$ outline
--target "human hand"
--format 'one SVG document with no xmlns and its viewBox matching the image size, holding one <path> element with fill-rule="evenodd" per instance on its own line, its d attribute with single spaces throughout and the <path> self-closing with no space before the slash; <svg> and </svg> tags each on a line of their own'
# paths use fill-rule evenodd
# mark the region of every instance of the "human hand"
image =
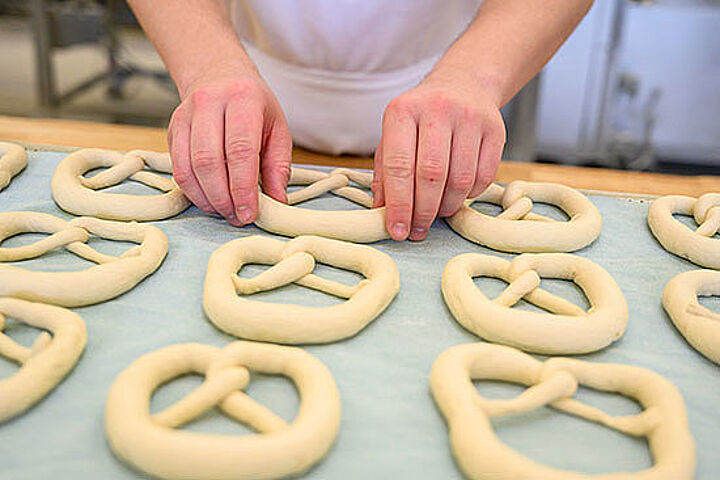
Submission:
<svg viewBox="0 0 720 480">
<path fill-rule="evenodd" d="M 286 188 L 290 172 L 292 141 L 285 117 L 277 100 L 268 86 L 254 69 L 243 64 L 233 65 L 223 62 L 223 68 L 204 72 L 180 91 L 182 101 L 173 113 L 169 128 L 168 139 L 175 180 L 189 199 L 203 211 L 222 215 L 231 225 L 240 226 L 253 222 L 257 216 L 258 202 L 258 180 L 261 172 L 263 192 L 279 201 L 286 202 Z"/>
<path fill-rule="evenodd" d="M 435 217 L 449 217 L 461 208 L 465 199 L 476 196 L 486 189 L 494 179 L 505 143 L 505 128 L 499 108 L 499 100 L 460 71 L 449 71 L 432 73 L 416 87 L 395 98 L 387 107 L 384 115 L 381 140 L 375 155 L 375 171 L 373 189 L 375 206 L 386 205 L 386 229 L 394 240 L 424 240 Z"/>
</svg>

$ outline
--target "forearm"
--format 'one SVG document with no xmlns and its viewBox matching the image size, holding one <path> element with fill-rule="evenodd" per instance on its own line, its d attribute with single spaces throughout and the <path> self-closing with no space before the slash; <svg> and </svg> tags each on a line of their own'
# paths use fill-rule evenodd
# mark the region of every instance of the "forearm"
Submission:
<svg viewBox="0 0 720 480">
<path fill-rule="evenodd" d="M 224 0 L 128 0 L 146 33 L 163 59 L 182 97 L 198 76 L 211 69 L 238 68 L 254 69 L 253 65 L 245 53 L 229 19 Z"/>
<path fill-rule="evenodd" d="M 527 81 L 536 75 L 572 32 L 592 5 L 592 0 L 485 0 L 478 11 L 476 17 L 463 35 L 451 46 L 430 75 L 442 76 L 451 71 L 454 76 L 463 71 L 472 83 L 481 86 L 499 107 L 505 105 Z"/>
</svg>

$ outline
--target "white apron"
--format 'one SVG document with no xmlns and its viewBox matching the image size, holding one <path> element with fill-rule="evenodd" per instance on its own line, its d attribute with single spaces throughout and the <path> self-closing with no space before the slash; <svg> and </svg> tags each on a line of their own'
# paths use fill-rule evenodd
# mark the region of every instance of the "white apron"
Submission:
<svg viewBox="0 0 720 480">
<path fill-rule="evenodd" d="M 474 17 L 481 0 L 230 0 L 230 12 L 235 27 L 250 56 L 276 95 L 286 115 L 295 144 L 311 149 L 331 154 L 345 153 L 367 155 L 373 152 L 380 140 L 382 115 L 385 107 L 393 98 L 417 85 L 447 48 L 464 30 Z"/>
</svg>

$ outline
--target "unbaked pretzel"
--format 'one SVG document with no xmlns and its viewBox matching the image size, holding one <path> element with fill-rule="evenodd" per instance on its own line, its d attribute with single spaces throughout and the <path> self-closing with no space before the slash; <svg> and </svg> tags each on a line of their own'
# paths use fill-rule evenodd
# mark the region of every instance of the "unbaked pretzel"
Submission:
<svg viewBox="0 0 720 480">
<path fill-rule="evenodd" d="M 6 297 L 0 297 L 0 355 L 18 363 L 20 367 L 14 375 L 0 380 L 0 423 L 26 411 L 55 388 L 72 369 L 83 352 L 87 338 L 85 325 L 81 317 L 69 310 L 63 308 Z M 18 344 L 1 332 L 5 326 L 6 316 L 43 330 L 29 349 Z"/>
<path fill-rule="evenodd" d="M 477 335 L 490 341 L 513 346 L 527 351 L 551 354 L 574 354 L 591 352 L 604 348 L 623 335 L 628 319 L 628 307 L 621 290 L 610 274 L 597 264 L 585 258 L 570 254 L 555 253 L 545 254 L 522 254 L 511 262 L 496 256 L 469 253 L 457 256 L 448 262 L 442 274 L 442 291 L 447 305 L 458 322 Z M 592 306 L 588 312 L 568 301 L 539 288 L 541 277 L 555 278 L 573 281 L 583 290 Z M 510 284 L 497 298 L 490 300 L 475 285 L 473 277 L 486 276 L 502 279 Z M 510 308 L 522 298 L 552 313 L 542 313 Z"/>
<path fill-rule="evenodd" d="M 711 296 L 720 296 L 720 271 L 706 270 L 694 270 L 679 274 L 670 280 L 664 290 L 662 300 L 663 306 L 677 328 L 692 346 L 713 362 L 720 364 L 720 314 L 715 313 L 698 302 L 698 295 Z"/>
<path fill-rule="evenodd" d="M 73 214 L 90 216 L 112 220 L 134 221 L 149 221 L 165 219 L 181 212 L 191 204 L 174 181 L 152 172 L 172 173 L 172 166 L 169 154 L 136 150 L 124 154 L 114 151 L 95 149 L 83 149 L 72 153 L 61 161 L 57 167 L 51 182 L 53 197 L 61 208 Z M 113 193 L 104 193 L 97 190 L 119 184 L 128 178 L 164 192 L 156 195 L 137 195 Z M 90 177 L 84 176 L 88 171 L 104 167 L 108 169 Z"/>
<path fill-rule="evenodd" d="M 23 170 L 27 166 L 28 158 L 26 151 L 22 146 L 11 143 L 4 142 L 0 142 L 0 192 L 9 185 L 12 178 Z"/>
<path fill-rule="evenodd" d="M 87 305 L 102 302 L 115 297 L 129 290 L 159 267 L 168 252 L 168 241 L 163 232 L 154 226 L 101 220 L 89 217 L 81 217 L 67 221 L 49 214 L 34 212 L 0 212 L 0 243 L 13 236 L 25 233 L 48 233 L 50 236 L 32 244 L 13 248 L 0 248 L 0 294 L 35 301 L 70 307 Z M 97 265 L 81 271 L 55 272 L 32 271 L 1 263 L 20 261 L 38 257 L 52 250 L 61 247 Z M 105 239 L 130 242 L 138 244 L 117 257 L 100 253 L 86 244 L 91 234 Z"/>
<path fill-rule="evenodd" d="M 682 196 L 667 196 L 656 199 L 649 208 L 647 221 L 650 228 L 656 238 L 666 250 L 702 266 L 720 270 L 720 240 L 712 238 L 720 230 L 720 193 L 708 193 L 696 199 L 692 197 Z M 695 231 L 674 218 L 672 214 L 692 215 L 699 226 Z"/>
<path fill-rule="evenodd" d="M 602 225 L 602 219 L 598 210 L 589 199 L 576 190 L 560 184 L 513 181 L 505 189 L 497 184 L 493 184 L 477 197 L 467 200 L 464 206 L 455 214 L 447 219 L 447 223 L 458 233 L 469 240 L 496 250 L 511 252 L 568 252 L 580 249 L 590 244 L 599 236 Z M 555 205 L 564 211 L 570 219 L 567 223 L 532 213 L 533 201 Z M 475 210 L 470 206 L 475 202 L 487 202 L 503 206 L 504 211 L 495 217 L 489 216 Z"/>
<path fill-rule="evenodd" d="M 134 467 L 155 477 L 167 479 L 274 479 L 302 473 L 323 458 L 331 448 L 339 429 L 341 413 L 340 396 L 331 373 L 317 358 L 298 348 L 250 342 L 236 341 L 222 348 L 199 344 L 181 344 L 169 346 L 143 356 L 128 367 L 117 377 L 108 394 L 105 415 L 105 430 L 111 446 L 117 456 Z M 250 380 L 249 370 L 267 374 L 288 376 L 295 384 L 301 400 L 297 417 L 290 424 L 242 392 Z M 215 406 L 219 408 L 229 417 L 259 432 L 255 435 L 222 435 L 175 430 Z M 193 373 L 205 376 L 205 382 L 183 399 L 159 413 L 151 414 L 149 410 L 152 394 L 161 385 L 180 376 Z"/>
<path fill-rule="evenodd" d="M 373 174 L 341 168 L 328 173 L 320 171 L 298 168 L 293 168 L 288 186 L 307 185 L 304 189 L 289 193 L 287 205 L 276 201 L 267 195 L 260 193 L 258 214 L 255 224 L 266 231 L 287 236 L 314 235 L 359 243 L 370 243 L 390 237 L 385 229 L 385 207 L 372 209 L 372 197 L 362 189 L 351 186 L 351 181 L 365 188 L 370 188 Z M 351 210 L 335 211 L 313 210 L 294 207 L 292 205 L 317 197 L 328 192 L 342 196 L 371 210 Z"/>
<path fill-rule="evenodd" d="M 331 342 L 354 335 L 380 314 L 394 298 L 399 288 L 399 275 L 395 262 L 387 255 L 371 247 L 314 236 L 301 236 L 286 242 L 268 237 L 252 236 L 231 241 L 214 252 L 208 264 L 205 282 L 203 303 L 206 314 L 216 326 L 226 332 L 241 338 L 290 344 Z M 326 307 L 317 307 L 265 302 L 243 298 L 247 295 L 280 287 L 294 283 L 345 299 L 343 303 Z M 366 278 L 353 286 L 325 279 L 314 274 L 315 261 L 362 274 Z M 254 263 L 274 266 L 249 280 L 236 275 L 244 265 Z"/>
<path fill-rule="evenodd" d="M 432 394 L 447 423 L 454 456 L 465 476 L 473 480 L 487 479 L 500 480 L 535 479 L 577 480 L 581 479 L 616 480 L 689 480 L 693 478 L 695 463 L 694 443 L 690 433 L 684 402 L 681 395 L 671 382 L 647 369 L 627 365 L 595 363 L 557 357 L 541 362 L 513 348 L 485 343 L 457 345 L 443 352 L 433 364 L 430 380 Z M 641 471 L 590 475 L 548 467 L 521 455 L 502 443 L 493 430 L 491 418 L 533 410 L 545 406 L 609 427 L 630 436 L 646 437 L 654 462 L 653 467 Z M 636 400 L 645 409 L 639 414 L 616 417 L 572 398 L 580 384 L 596 390 L 618 393 Z M 480 395 L 473 384 L 473 380 L 496 380 L 521 384 L 529 387 L 519 396 L 509 399 L 488 399 Z"/>
</svg>

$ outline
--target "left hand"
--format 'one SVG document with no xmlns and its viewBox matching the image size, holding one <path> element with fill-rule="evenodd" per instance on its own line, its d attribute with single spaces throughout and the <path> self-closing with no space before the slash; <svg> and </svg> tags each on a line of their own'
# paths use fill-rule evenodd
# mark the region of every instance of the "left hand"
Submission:
<svg viewBox="0 0 720 480">
<path fill-rule="evenodd" d="M 486 189 L 494 179 L 505 142 L 505 129 L 498 102 L 491 93 L 461 71 L 433 72 L 416 87 L 397 97 L 387 106 L 383 120 L 381 141 L 376 151 L 373 190 L 376 206 L 386 205 L 386 228 L 392 238 L 401 242 L 407 238 L 414 241 L 425 240 L 432 223 L 437 216 L 445 217 L 453 214 L 461 208 L 465 199 L 476 196 Z"/>
</svg>

